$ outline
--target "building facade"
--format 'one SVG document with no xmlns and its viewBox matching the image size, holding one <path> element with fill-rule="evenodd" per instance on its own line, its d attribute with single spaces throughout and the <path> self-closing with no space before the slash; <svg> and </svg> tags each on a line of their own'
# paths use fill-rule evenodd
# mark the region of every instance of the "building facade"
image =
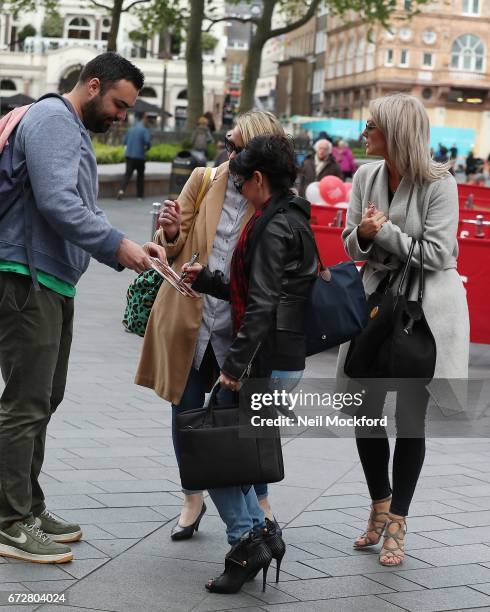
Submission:
<svg viewBox="0 0 490 612">
<path fill-rule="evenodd" d="M 17 21 L 10 15 L 0 15 L 0 99 L 20 92 L 35 98 L 49 91 L 65 92 L 73 87 L 84 64 L 106 49 L 110 20 L 103 10 L 67 0 L 60 0 L 58 31 L 53 32 L 57 36 L 44 36 L 46 15 L 42 6 L 34 13 L 21 15 Z M 145 74 L 145 86 L 140 97 L 161 109 L 163 101 L 166 111 L 172 115 L 167 121 L 168 128 L 181 127 L 185 124 L 187 104 L 187 83 L 184 44 L 176 55 L 165 52 L 166 43 L 159 34 L 146 39 L 133 35 L 139 28 L 139 20 L 131 13 L 122 13 L 117 44 L 119 53 L 132 60 Z M 205 110 L 211 110 L 217 118 L 221 117 L 224 98 L 225 66 L 223 60 L 226 47 L 225 24 L 217 23 L 212 30 L 218 41 L 214 50 L 203 56 L 204 102 Z M 36 34 L 19 42 L 19 34 L 27 24 L 34 26 Z"/>
<path fill-rule="evenodd" d="M 473 128 L 476 133 L 475 151 L 479 155 L 488 155 L 490 148 L 490 3 L 486 0 L 435 0 L 421 7 L 421 12 L 410 20 L 404 19 L 411 0 L 400 0 L 389 31 L 377 27 L 371 32 L 352 15 L 352 21 L 329 17 L 327 24 L 327 48 L 325 66 L 324 99 L 324 114 L 330 117 L 367 119 L 369 99 L 397 91 L 407 92 L 420 98 L 428 112 L 432 125 Z"/>
</svg>

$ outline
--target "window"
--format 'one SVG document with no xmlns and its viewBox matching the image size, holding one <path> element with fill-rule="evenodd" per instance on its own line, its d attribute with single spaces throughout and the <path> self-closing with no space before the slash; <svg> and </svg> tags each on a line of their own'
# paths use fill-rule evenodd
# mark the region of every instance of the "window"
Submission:
<svg viewBox="0 0 490 612">
<path fill-rule="evenodd" d="M 370 42 L 367 46 L 366 59 L 366 70 L 370 70 L 374 69 L 375 63 L 375 57 L 376 47 L 375 43 Z"/>
<path fill-rule="evenodd" d="M 458 70 L 462 70 L 472 72 L 484 72 L 484 62 L 485 50 L 483 42 L 476 35 L 470 34 L 466 34 L 457 38 L 453 43 L 451 50 L 451 68 Z"/>
<path fill-rule="evenodd" d="M 236 63 L 232 65 L 230 79 L 231 83 L 240 83 L 241 79 L 242 66 L 240 63 Z"/>
<path fill-rule="evenodd" d="M 141 90 L 139 95 L 142 97 L 146 97 L 155 98 L 157 97 L 157 94 L 154 88 L 150 87 L 143 87 Z"/>
<path fill-rule="evenodd" d="M 324 52 L 326 48 L 326 35 L 325 31 L 320 31 L 316 33 L 315 40 L 315 52 L 316 54 Z"/>
<path fill-rule="evenodd" d="M 408 49 L 403 49 L 401 50 L 400 59 L 400 66 L 403 67 L 408 67 L 409 63 L 409 53 Z"/>
<path fill-rule="evenodd" d="M 334 47 L 329 55 L 329 61 L 327 73 L 327 77 L 330 79 L 335 77 L 336 56 L 337 52 L 337 48 L 335 47 Z"/>
<path fill-rule="evenodd" d="M 385 65 L 388 66 L 392 66 L 393 64 L 393 49 L 389 48 L 390 49 L 386 49 L 385 54 Z"/>
<path fill-rule="evenodd" d="M 412 8 L 412 0 L 404 0 L 403 6 L 404 4 L 404 9 L 410 11 Z"/>
<path fill-rule="evenodd" d="M 353 66 L 355 49 L 355 42 L 353 38 L 349 40 L 349 43 L 347 49 L 346 71 L 345 69 L 345 71 L 347 75 L 352 74 L 353 70 Z"/>
<path fill-rule="evenodd" d="M 68 27 L 68 38 L 89 39 L 91 38 L 91 28 L 90 24 L 88 20 L 82 17 L 77 17 L 70 20 Z"/>
<path fill-rule="evenodd" d="M 324 70 L 322 69 L 317 69 L 314 71 L 313 78 L 313 83 L 312 92 L 313 94 L 317 94 L 323 92 L 324 86 Z"/>
<path fill-rule="evenodd" d="M 364 58 L 366 47 L 366 39 L 363 34 L 359 41 L 356 54 L 355 63 L 355 72 L 358 73 L 363 71 L 364 67 Z"/>
<path fill-rule="evenodd" d="M 104 18 L 102 22 L 101 37 L 102 40 L 108 40 L 111 26 L 111 20 L 107 18 Z"/>
<path fill-rule="evenodd" d="M 401 40 L 406 41 L 410 40 L 412 36 L 412 32 L 410 28 L 406 27 L 404 27 L 400 29 L 399 35 Z"/>
<path fill-rule="evenodd" d="M 2 79 L 0 82 L 0 89 L 3 90 L 16 91 L 17 89 L 15 82 L 9 79 Z"/>
<path fill-rule="evenodd" d="M 480 0 L 463 0 L 462 5 L 462 10 L 463 14 L 472 15 L 479 15 L 480 13 Z"/>
<path fill-rule="evenodd" d="M 423 58 L 422 65 L 424 68 L 433 68 L 433 54 L 431 53 L 424 52 L 423 54 Z"/>
<path fill-rule="evenodd" d="M 429 88 L 424 88 L 422 91 L 422 97 L 427 100 L 431 99 L 433 94 L 432 90 Z"/>
<path fill-rule="evenodd" d="M 430 29 L 425 29 L 422 35 L 422 39 L 425 44 L 434 44 L 437 38 L 437 36 L 434 30 Z"/>
<path fill-rule="evenodd" d="M 345 44 L 341 43 L 338 49 L 337 59 L 336 66 L 336 77 L 343 76 L 344 72 L 344 68 L 345 48 Z"/>
</svg>

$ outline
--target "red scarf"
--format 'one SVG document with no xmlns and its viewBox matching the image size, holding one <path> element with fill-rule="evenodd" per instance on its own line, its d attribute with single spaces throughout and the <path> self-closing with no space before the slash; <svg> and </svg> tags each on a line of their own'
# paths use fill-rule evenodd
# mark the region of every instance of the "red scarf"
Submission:
<svg viewBox="0 0 490 612">
<path fill-rule="evenodd" d="M 246 255 L 257 219 L 261 216 L 272 198 L 270 198 L 261 208 L 254 213 L 242 231 L 232 257 L 230 273 L 230 291 L 233 325 L 233 331 L 235 335 L 237 334 L 245 314 L 247 304 L 249 284 L 249 271 L 245 266 L 245 259 Z"/>
</svg>

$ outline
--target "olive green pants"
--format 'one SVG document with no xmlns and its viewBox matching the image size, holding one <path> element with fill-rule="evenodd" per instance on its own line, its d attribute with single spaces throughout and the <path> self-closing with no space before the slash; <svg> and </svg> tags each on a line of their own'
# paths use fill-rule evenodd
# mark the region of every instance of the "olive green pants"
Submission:
<svg viewBox="0 0 490 612">
<path fill-rule="evenodd" d="M 38 480 L 43 464 L 47 426 L 53 413 L 63 399 L 72 334 L 73 314 L 73 298 L 68 298 L 42 286 L 40 291 L 35 291 L 30 277 L 15 273 L 0 272 L 0 365 L 5 387 L 0 399 L 0 527 L 5 527 L 14 521 L 27 518 L 33 514 L 37 515 L 45 508 L 44 495 Z"/>
</svg>

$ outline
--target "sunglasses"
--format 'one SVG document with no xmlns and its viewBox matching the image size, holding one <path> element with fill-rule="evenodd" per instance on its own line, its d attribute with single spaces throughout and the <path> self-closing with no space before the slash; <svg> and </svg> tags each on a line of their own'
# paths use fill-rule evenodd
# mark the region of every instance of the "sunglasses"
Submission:
<svg viewBox="0 0 490 612">
<path fill-rule="evenodd" d="M 365 126 L 365 130 L 369 132 L 370 132 L 377 128 L 377 126 L 372 122 L 368 121 Z"/>
<path fill-rule="evenodd" d="M 243 151 L 244 147 L 240 147 L 236 145 L 235 144 L 235 143 L 226 136 L 225 137 L 224 141 L 225 145 L 225 148 L 228 154 L 236 153 L 237 155 L 242 151 Z"/>
<path fill-rule="evenodd" d="M 232 180 L 235 188 L 239 194 L 242 194 L 243 184 L 249 179 L 234 177 Z"/>
</svg>

